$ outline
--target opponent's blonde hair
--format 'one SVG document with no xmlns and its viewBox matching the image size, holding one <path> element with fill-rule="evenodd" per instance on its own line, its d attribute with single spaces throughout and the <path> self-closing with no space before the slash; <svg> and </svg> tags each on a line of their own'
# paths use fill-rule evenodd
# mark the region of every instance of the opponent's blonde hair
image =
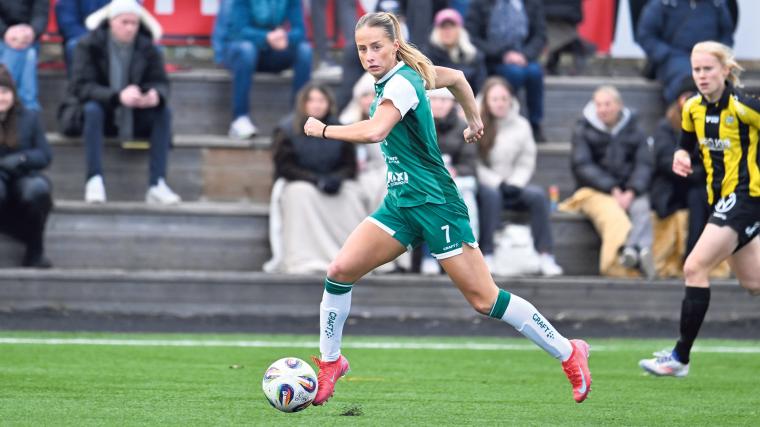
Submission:
<svg viewBox="0 0 760 427">
<path fill-rule="evenodd" d="M 744 69 L 736 60 L 733 50 L 729 47 L 721 43 L 714 41 L 704 41 L 695 44 L 692 50 L 692 55 L 697 52 L 710 54 L 716 58 L 724 67 L 728 67 L 730 71 L 728 77 L 728 79 L 734 86 L 739 87 L 741 86 L 740 76 Z"/>
<path fill-rule="evenodd" d="M 397 19 L 393 14 L 385 12 L 375 12 L 366 14 L 360 18 L 355 27 L 357 30 L 365 26 L 382 28 L 391 41 L 398 41 L 399 47 L 397 55 L 397 59 L 405 63 L 418 73 L 424 79 L 426 89 L 431 89 L 435 88 L 436 73 L 432 62 L 412 44 L 405 41 L 403 38 L 400 25 Z"/>
</svg>

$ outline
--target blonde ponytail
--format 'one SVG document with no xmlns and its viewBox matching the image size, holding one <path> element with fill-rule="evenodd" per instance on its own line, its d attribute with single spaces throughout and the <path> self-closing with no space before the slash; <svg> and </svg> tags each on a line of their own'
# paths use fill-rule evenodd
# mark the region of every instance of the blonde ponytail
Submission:
<svg viewBox="0 0 760 427">
<path fill-rule="evenodd" d="M 356 29 L 366 26 L 371 27 L 379 27 L 383 29 L 388 37 L 393 41 L 398 41 L 399 47 L 397 59 L 404 62 L 421 76 L 425 83 L 425 88 L 430 89 L 435 88 L 436 73 L 432 61 L 410 43 L 406 42 L 401 34 L 401 28 L 397 19 L 393 14 L 385 12 L 367 13 L 360 18 L 356 25 Z"/>
<path fill-rule="evenodd" d="M 733 50 L 729 47 L 721 43 L 713 41 L 705 41 L 695 44 L 692 50 L 692 54 L 699 52 L 710 54 L 717 58 L 722 65 L 728 67 L 730 71 L 727 79 L 736 87 L 741 87 L 740 75 L 745 69 L 736 61 Z"/>
</svg>

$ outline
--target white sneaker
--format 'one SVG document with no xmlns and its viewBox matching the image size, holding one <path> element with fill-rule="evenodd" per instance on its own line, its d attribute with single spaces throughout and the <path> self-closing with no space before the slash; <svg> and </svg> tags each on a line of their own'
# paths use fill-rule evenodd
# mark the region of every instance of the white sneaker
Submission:
<svg viewBox="0 0 760 427">
<path fill-rule="evenodd" d="M 436 275 L 440 274 L 440 267 L 438 262 L 435 258 L 429 257 L 425 257 L 422 261 L 420 266 L 420 270 L 421 274 L 426 275 Z"/>
<path fill-rule="evenodd" d="M 638 365 L 647 372 L 656 376 L 662 376 L 685 377 L 689 371 L 689 365 L 677 361 L 672 355 L 672 351 L 668 350 L 659 351 L 654 353 L 655 358 L 651 359 L 641 359 Z"/>
<path fill-rule="evenodd" d="M 555 259 L 553 255 L 547 253 L 539 254 L 539 270 L 541 275 L 549 277 L 563 275 L 563 269 L 557 264 Z"/>
<path fill-rule="evenodd" d="M 230 137 L 238 139 L 247 139 L 252 137 L 259 132 L 248 116 L 240 116 L 233 121 L 230 126 L 228 134 Z"/>
<path fill-rule="evenodd" d="M 181 200 L 180 196 L 173 192 L 169 186 L 165 182 L 163 178 L 160 178 L 157 184 L 151 187 L 147 190 L 145 199 L 147 204 L 161 204 L 165 205 L 176 204 L 182 201 Z"/>
<path fill-rule="evenodd" d="M 85 194 L 84 196 L 87 203 L 106 203 L 106 194 L 103 180 L 101 175 L 94 175 L 87 180 L 85 187 Z"/>
<path fill-rule="evenodd" d="M 623 248 L 620 254 L 619 259 L 619 263 L 623 266 L 627 268 L 636 268 L 639 263 L 639 254 L 637 250 L 632 247 L 628 246 Z"/>
<path fill-rule="evenodd" d="M 336 64 L 325 61 L 320 61 L 318 65 L 312 73 L 312 77 L 316 79 L 340 79 L 343 71 L 341 66 Z"/>
</svg>

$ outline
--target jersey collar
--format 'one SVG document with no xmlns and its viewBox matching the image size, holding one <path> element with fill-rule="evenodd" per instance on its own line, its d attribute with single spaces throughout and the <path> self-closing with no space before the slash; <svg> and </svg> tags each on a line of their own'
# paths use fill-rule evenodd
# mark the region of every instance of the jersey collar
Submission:
<svg viewBox="0 0 760 427">
<path fill-rule="evenodd" d="M 406 64 L 402 61 L 400 61 L 394 67 L 375 83 L 377 85 L 384 83 L 386 81 L 401 68 Z"/>
<path fill-rule="evenodd" d="M 717 103 L 718 108 L 723 109 L 728 106 L 730 96 L 735 92 L 734 87 L 732 83 L 726 80 L 724 90 L 721 97 Z M 706 97 L 702 96 L 701 104 L 707 106 L 711 104 L 707 101 Z"/>
</svg>

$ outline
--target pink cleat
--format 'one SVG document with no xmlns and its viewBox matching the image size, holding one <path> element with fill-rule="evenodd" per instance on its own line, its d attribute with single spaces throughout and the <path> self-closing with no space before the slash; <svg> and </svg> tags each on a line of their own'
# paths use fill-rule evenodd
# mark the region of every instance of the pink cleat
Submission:
<svg viewBox="0 0 760 427">
<path fill-rule="evenodd" d="M 586 399 L 591 388 L 592 380 L 588 364 L 589 352 L 589 346 L 584 340 L 570 340 L 573 350 L 570 358 L 561 365 L 573 388 L 573 395 L 576 402 L 581 403 Z"/>
<path fill-rule="evenodd" d="M 318 387 L 317 394 L 312 404 L 317 406 L 324 404 L 327 400 L 333 396 L 334 392 L 335 383 L 349 371 L 349 361 L 342 355 L 335 361 L 329 362 L 325 362 L 312 355 L 312 359 L 319 368 L 318 377 Z"/>
</svg>

